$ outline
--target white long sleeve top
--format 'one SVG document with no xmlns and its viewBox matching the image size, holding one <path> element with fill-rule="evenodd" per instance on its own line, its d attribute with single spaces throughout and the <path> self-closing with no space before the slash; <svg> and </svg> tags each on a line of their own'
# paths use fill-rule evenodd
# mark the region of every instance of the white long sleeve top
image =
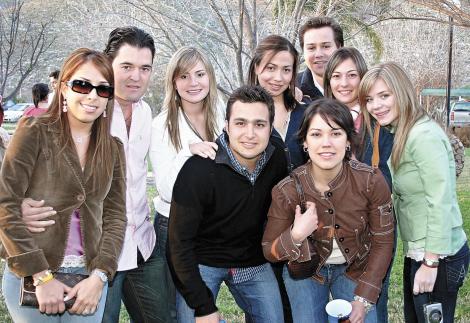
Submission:
<svg viewBox="0 0 470 323">
<path fill-rule="evenodd" d="M 177 175 L 184 164 L 192 155 L 189 148 L 190 144 L 201 142 L 201 139 L 194 133 L 181 112 L 179 115 L 179 129 L 182 148 L 178 153 L 171 143 L 165 123 L 167 116 L 167 110 L 165 109 L 159 115 L 155 117 L 152 123 L 152 131 L 150 149 L 150 159 L 152 164 L 156 187 L 158 194 L 153 200 L 156 211 L 165 217 L 169 216 L 173 188 Z M 224 124 L 224 114 L 219 110 L 217 114 L 217 135 L 221 134 Z"/>
</svg>

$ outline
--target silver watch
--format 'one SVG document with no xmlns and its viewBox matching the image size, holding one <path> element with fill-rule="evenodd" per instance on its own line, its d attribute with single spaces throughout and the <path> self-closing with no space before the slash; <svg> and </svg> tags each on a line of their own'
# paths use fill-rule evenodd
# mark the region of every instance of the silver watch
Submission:
<svg viewBox="0 0 470 323">
<path fill-rule="evenodd" d="M 371 309 L 373 305 L 368 301 L 364 298 L 356 295 L 354 297 L 354 301 L 358 301 L 364 304 L 365 311 L 367 314 Z"/>
<path fill-rule="evenodd" d="M 102 271 L 97 269 L 94 269 L 91 274 L 93 274 L 99 277 L 101 281 L 105 284 L 108 282 L 108 278 L 106 274 Z"/>
</svg>

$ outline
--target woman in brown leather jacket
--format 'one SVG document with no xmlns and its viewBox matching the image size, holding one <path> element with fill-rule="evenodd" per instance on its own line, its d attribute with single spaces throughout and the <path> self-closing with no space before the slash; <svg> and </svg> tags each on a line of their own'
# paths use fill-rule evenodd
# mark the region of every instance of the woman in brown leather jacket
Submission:
<svg viewBox="0 0 470 323">
<path fill-rule="evenodd" d="M 325 98 L 317 100 L 310 105 L 306 111 L 299 133 L 299 137 L 310 157 L 310 161 L 293 171 L 299 180 L 306 199 L 306 211 L 302 213 L 300 207 L 300 197 L 292 177 L 288 177 L 275 186 L 272 192 L 272 202 L 263 239 L 264 256 L 270 261 L 306 262 L 311 259 L 310 245 L 318 255 L 311 278 L 301 279 L 293 279 L 285 267 L 283 275 L 292 308 L 293 321 L 297 323 L 308 322 L 324 322 L 328 320 L 325 308 L 331 292 L 333 298 L 340 298 L 352 302 L 352 311 L 350 317 L 351 322 L 376 322 L 375 303 L 380 293 L 382 281 L 385 275 L 392 256 L 394 224 L 391 208 L 391 195 L 385 180 L 380 172 L 351 158 L 356 138 L 352 116 L 345 105 L 337 101 Z"/>
</svg>

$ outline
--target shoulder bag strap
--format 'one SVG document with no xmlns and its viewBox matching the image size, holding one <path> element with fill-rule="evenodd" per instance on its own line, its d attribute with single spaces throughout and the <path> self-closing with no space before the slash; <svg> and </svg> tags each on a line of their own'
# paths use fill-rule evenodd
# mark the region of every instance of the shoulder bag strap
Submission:
<svg viewBox="0 0 470 323">
<path fill-rule="evenodd" d="M 374 168 L 378 168 L 379 163 L 380 159 L 379 144 L 379 138 L 380 128 L 381 128 L 379 124 L 376 124 L 374 131 L 373 140 L 373 146 L 372 163 L 372 167 Z"/>
</svg>

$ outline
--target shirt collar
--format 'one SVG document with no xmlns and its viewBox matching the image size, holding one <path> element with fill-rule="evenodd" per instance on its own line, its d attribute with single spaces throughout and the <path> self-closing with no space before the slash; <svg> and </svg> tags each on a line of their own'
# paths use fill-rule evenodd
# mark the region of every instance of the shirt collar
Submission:
<svg viewBox="0 0 470 323">
<path fill-rule="evenodd" d="M 228 137 L 225 131 L 223 132 L 216 141 L 217 144 L 222 147 L 222 149 L 218 149 L 216 155 L 215 162 L 228 165 L 238 173 L 247 178 L 253 186 L 261 171 L 265 168 L 268 161 L 274 152 L 274 147 L 269 141 L 267 148 L 262 153 L 256 164 L 254 171 L 250 173 L 248 169 L 240 164 L 241 163 L 237 160 L 229 146 Z"/>
</svg>

